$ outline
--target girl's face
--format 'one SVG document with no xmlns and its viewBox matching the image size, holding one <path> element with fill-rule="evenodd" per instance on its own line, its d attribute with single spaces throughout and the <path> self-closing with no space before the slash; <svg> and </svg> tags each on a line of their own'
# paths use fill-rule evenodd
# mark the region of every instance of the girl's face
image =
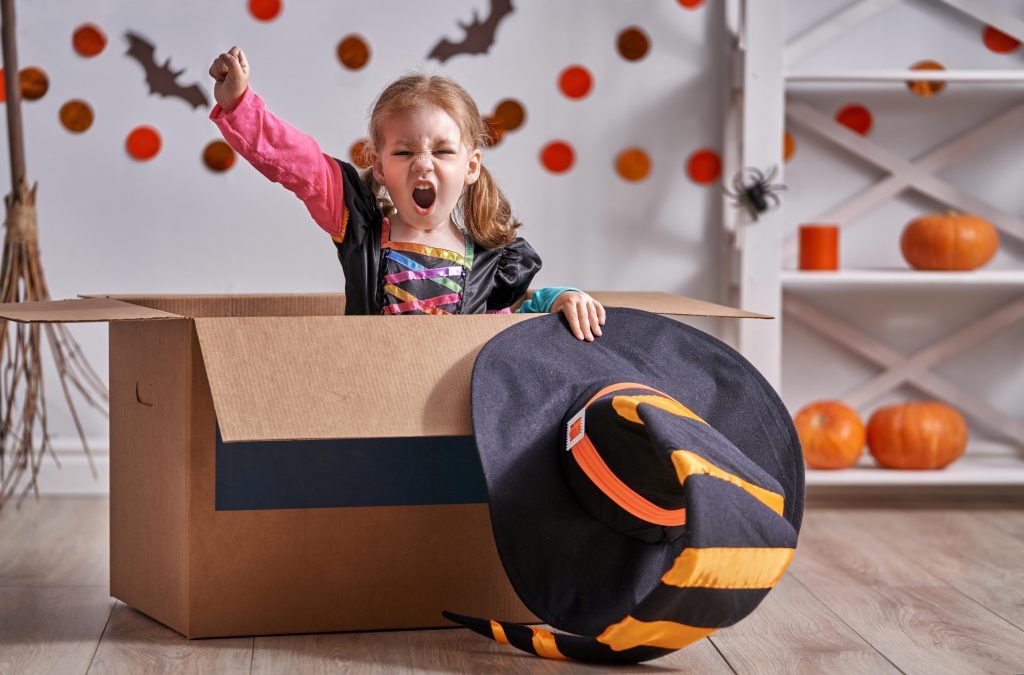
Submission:
<svg viewBox="0 0 1024 675">
<path fill-rule="evenodd" d="M 385 186 L 401 220 L 415 229 L 427 231 L 447 224 L 465 186 L 476 182 L 480 175 L 481 155 L 480 150 L 468 148 L 462 141 L 460 126 L 446 111 L 436 105 L 426 105 L 391 115 L 384 123 L 382 129 L 382 146 L 376 154 L 373 170 L 377 182 Z"/>
</svg>

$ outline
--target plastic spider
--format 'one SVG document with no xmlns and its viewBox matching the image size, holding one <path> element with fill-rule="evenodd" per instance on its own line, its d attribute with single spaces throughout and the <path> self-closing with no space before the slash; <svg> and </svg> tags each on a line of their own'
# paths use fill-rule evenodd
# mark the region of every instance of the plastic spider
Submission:
<svg viewBox="0 0 1024 675">
<path fill-rule="evenodd" d="M 724 193 L 733 200 L 735 206 L 739 208 L 745 208 L 755 222 L 758 218 L 758 215 L 765 212 L 772 206 L 777 206 L 781 203 L 777 192 L 787 189 L 785 185 L 771 183 L 778 172 L 778 167 L 772 166 L 766 175 L 757 168 L 749 167 L 743 169 L 736 174 L 732 181 L 733 191 L 723 189 Z"/>
</svg>

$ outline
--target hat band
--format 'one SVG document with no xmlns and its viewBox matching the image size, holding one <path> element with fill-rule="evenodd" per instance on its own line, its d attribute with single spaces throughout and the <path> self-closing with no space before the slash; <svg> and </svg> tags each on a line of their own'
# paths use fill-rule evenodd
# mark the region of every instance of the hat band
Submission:
<svg viewBox="0 0 1024 675">
<path fill-rule="evenodd" d="M 569 436 L 569 448 L 582 471 L 602 493 L 630 514 L 649 523 L 665 526 L 680 526 L 686 523 L 686 509 L 670 510 L 657 506 L 633 490 L 617 476 L 606 464 L 585 432 L 585 427 L 582 423 L 574 430 L 574 421 L 582 417 L 579 413 L 570 423 Z M 595 394 L 581 409 L 581 414 L 592 403 L 599 398 L 613 392 L 628 389 L 643 389 L 670 398 L 662 392 L 640 384 L 632 383 L 620 383 L 606 387 Z"/>
</svg>

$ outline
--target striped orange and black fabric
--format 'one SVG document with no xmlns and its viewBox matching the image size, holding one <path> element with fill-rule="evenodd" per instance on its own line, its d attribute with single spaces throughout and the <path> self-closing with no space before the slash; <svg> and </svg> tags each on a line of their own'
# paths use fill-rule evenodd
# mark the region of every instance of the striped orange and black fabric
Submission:
<svg viewBox="0 0 1024 675">
<path fill-rule="evenodd" d="M 798 534 L 783 516 L 784 496 L 779 484 L 724 438 L 702 447 L 669 447 L 665 450 L 685 494 L 687 543 L 658 582 L 628 614 L 595 635 L 583 636 L 557 633 L 533 627 L 474 618 L 445 612 L 446 617 L 488 637 L 545 658 L 611 663 L 630 663 L 653 659 L 693 643 L 748 616 L 778 582 L 793 558 Z M 614 405 L 618 414 L 640 425 L 649 426 L 653 436 L 666 428 L 708 424 L 675 402 L 647 396 L 617 396 Z"/>
</svg>

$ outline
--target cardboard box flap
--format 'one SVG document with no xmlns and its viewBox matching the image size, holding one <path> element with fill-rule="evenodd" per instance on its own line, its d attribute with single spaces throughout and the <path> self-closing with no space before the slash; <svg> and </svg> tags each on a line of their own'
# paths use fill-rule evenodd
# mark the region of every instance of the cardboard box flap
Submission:
<svg viewBox="0 0 1024 675">
<path fill-rule="evenodd" d="M 122 321 L 164 319 L 181 319 L 179 315 L 109 298 L 92 297 L 65 300 L 21 303 L 0 303 L 0 317 L 23 323 L 40 323 L 59 322 L 66 323 Z"/>
<path fill-rule="evenodd" d="M 441 319 L 431 316 L 347 316 L 200 318 L 194 320 L 222 438 L 226 442 L 306 439 L 438 436 L 471 436 L 469 387 L 473 363 L 479 350 L 496 333 L 531 315 L 469 315 Z"/>
<path fill-rule="evenodd" d="M 107 297 L 137 305 L 167 312 L 190 318 L 240 316 L 301 316 L 344 315 L 345 299 L 342 293 L 282 293 L 278 294 L 172 294 L 138 295 L 112 294 L 81 296 L 86 297 Z"/>
<path fill-rule="evenodd" d="M 691 298 L 663 292 L 631 292 L 587 291 L 606 307 L 627 307 L 667 315 L 771 319 L 771 316 L 752 312 Z"/>
</svg>

